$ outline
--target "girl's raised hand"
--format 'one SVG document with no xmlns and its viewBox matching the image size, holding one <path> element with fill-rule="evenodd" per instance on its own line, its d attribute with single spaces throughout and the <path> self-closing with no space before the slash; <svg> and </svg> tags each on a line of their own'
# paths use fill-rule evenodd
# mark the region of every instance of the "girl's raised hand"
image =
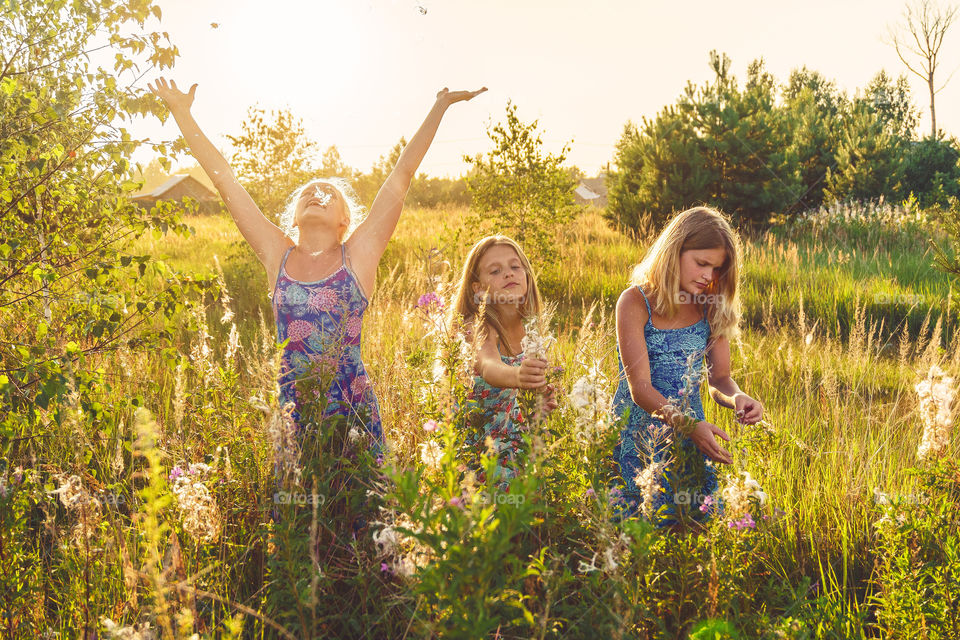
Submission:
<svg viewBox="0 0 960 640">
<path fill-rule="evenodd" d="M 524 358 L 521 362 L 517 370 L 517 387 L 523 389 L 536 389 L 544 385 L 546 381 L 545 376 L 546 370 L 548 365 L 547 361 L 535 358 Z"/>
<path fill-rule="evenodd" d="M 194 100 L 196 89 L 198 85 L 194 83 L 186 94 L 178 89 L 176 83 L 172 80 L 168 82 L 165 78 L 161 77 L 153 83 L 148 83 L 148 87 L 150 91 L 162 99 L 166 104 L 169 110 L 173 112 L 180 110 L 185 111 L 189 110 Z"/>
<path fill-rule="evenodd" d="M 450 92 L 446 87 L 437 93 L 437 101 L 442 102 L 448 106 L 456 102 L 469 100 L 483 92 L 487 91 L 487 87 L 482 87 L 481 89 L 474 91 L 458 91 Z"/>
<path fill-rule="evenodd" d="M 732 464 L 732 459 L 728 451 L 719 445 L 714 436 L 714 434 L 718 435 L 729 442 L 729 436 L 720 428 L 706 421 L 699 421 L 696 425 L 693 432 L 690 436 L 697 447 L 710 458 L 715 461 L 727 464 Z"/>
</svg>

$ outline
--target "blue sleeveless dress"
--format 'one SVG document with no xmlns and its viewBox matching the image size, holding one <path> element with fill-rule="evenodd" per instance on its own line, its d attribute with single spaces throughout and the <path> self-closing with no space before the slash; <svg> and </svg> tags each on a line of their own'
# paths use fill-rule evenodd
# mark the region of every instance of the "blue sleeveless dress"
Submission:
<svg viewBox="0 0 960 640">
<path fill-rule="evenodd" d="M 478 375 L 474 377 L 473 388 L 466 396 L 467 419 L 465 444 L 473 455 L 470 462 L 475 462 L 486 449 L 486 436 L 492 438 L 495 444 L 497 455 L 496 475 L 501 490 L 505 490 L 509 481 L 519 473 L 520 455 L 523 444 L 522 434 L 526 429 L 526 424 L 517 401 L 518 389 L 493 387 Z M 523 359 L 523 353 L 513 356 L 507 356 L 500 353 L 501 362 L 510 366 L 519 367 Z M 480 482 L 485 481 L 482 470 L 475 466 Z"/>
<path fill-rule="evenodd" d="M 346 264 L 345 245 L 341 243 L 342 266 L 331 275 L 318 281 L 304 282 L 291 278 L 284 268 L 292 246 L 284 254 L 274 291 L 271 297 L 277 325 L 277 343 L 290 339 L 284 350 L 279 381 L 281 407 L 287 402 L 295 403 L 293 415 L 298 434 L 302 433 L 300 410 L 305 400 L 295 388 L 295 381 L 306 376 L 305 367 L 313 362 L 318 364 L 315 374 L 331 382 L 326 392 L 328 402 L 323 417 L 341 415 L 358 424 L 362 423 L 371 438 L 371 448 L 376 455 L 382 453 L 384 442 L 378 402 L 361 359 L 361 340 L 362 318 L 368 302 L 352 269 Z"/>
<path fill-rule="evenodd" d="M 651 306 L 643 290 L 638 286 L 648 309 L 648 319 L 643 329 L 647 347 L 652 386 L 666 398 L 678 398 L 684 385 L 688 358 L 693 358 L 692 385 L 689 407 L 700 421 L 705 419 L 700 394 L 703 361 L 710 334 L 710 328 L 704 308 L 702 319 L 693 325 L 674 329 L 658 329 L 653 326 Z M 613 452 L 613 458 L 618 464 L 625 487 L 616 508 L 621 517 L 633 516 L 640 510 L 643 498 L 635 480 L 637 474 L 649 464 L 661 462 L 669 445 L 653 441 L 648 426 L 663 427 L 664 423 L 654 418 L 632 400 L 618 345 L 617 352 L 619 384 L 612 402 L 615 421 L 629 414 L 621 429 L 620 439 Z M 654 494 L 652 523 L 659 528 L 673 526 L 677 521 L 675 517 L 678 503 L 689 505 L 689 517 L 699 522 L 706 522 L 717 510 L 716 504 L 705 512 L 699 509 L 708 495 L 718 502 L 714 495 L 718 487 L 716 468 L 708 456 L 700 451 L 689 437 L 684 437 L 681 446 L 692 455 L 686 456 L 688 463 L 680 469 L 681 489 L 675 496 L 670 482 L 677 477 L 676 461 L 669 463 L 656 479 L 658 489 Z"/>
</svg>

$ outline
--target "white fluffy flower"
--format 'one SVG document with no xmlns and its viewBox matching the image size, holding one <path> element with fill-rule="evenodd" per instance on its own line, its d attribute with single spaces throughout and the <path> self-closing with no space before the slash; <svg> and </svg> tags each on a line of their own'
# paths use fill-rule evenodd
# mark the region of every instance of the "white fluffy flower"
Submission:
<svg viewBox="0 0 960 640">
<path fill-rule="evenodd" d="M 60 501 L 66 508 L 71 509 L 86 501 L 87 495 L 83 488 L 81 480 L 77 475 L 72 475 L 64 480 L 63 474 L 57 474 L 56 476 L 61 484 L 57 489 L 47 492 L 50 495 L 54 495 L 59 496 Z"/>
<path fill-rule="evenodd" d="M 738 479 L 733 476 L 727 476 L 727 483 L 722 492 L 722 496 L 725 503 L 725 510 L 728 518 L 732 520 L 738 518 L 749 511 L 749 498 L 754 498 L 763 506 L 767 500 L 767 495 L 748 471 L 744 471 L 742 480 Z"/>
<path fill-rule="evenodd" d="M 666 462 L 656 462 L 648 465 L 636 475 L 635 481 L 643 496 L 642 503 L 642 513 L 648 518 L 653 515 L 653 503 L 655 495 L 660 488 L 659 475 L 666 465 Z"/>
<path fill-rule="evenodd" d="M 384 525 L 372 534 L 372 538 L 378 549 L 378 556 L 389 560 L 389 569 L 402 576 L 409 577 L 415 573 L 417 567 L 424 567 L 430 559 L 429 550 L 415 538 L 402 533 L 396 527 L 401 526 L 415 531 L 414 525 L 407 516 L 402 515 L 392 524 L 377 521 L 370 524 Z"/>
<path fill-rule="evenodd" d="M 291 475 L 295 483 L 299 484 L 301 469 L 299 464 L 300 448 L 296 435 L 296 426 L 292 416 L 295 406 L 293 402 L 287 402 L 280 411 L 271 412 L 267 430 L 268 436 L 273 446 L 275 473 L 278 480 L 289 474 Z"/>
<path fill-rule="evenodd" d="M 225 360 L 230 361 L 233 359 L 239 348 L 239 333 L 235 323 L 232 323 L 229 335 L 227 347 L 225 354 Z"/>
<path fill-rule="evenodd" d="M 151 627 L 149 622 L 145 622 L 140 625 L 121 627 L 114 622 L 109 618 L 102 618 L 101 623 L 104 627 L 108 639 L 113 640 L 153 640 L 157 637 Z"/>
<path fill-rule="evenodd" d="M 597 554 L 595 553 L 589 563 L 582 561 L 579 562 L 578 571 L 581 573 L 588 573 L 599 570 L 595 563 Z"/>
<path fill-rule="evenodd" d="M 401 535 L 393 526 L 387 525 L 372 534 L 372 539 L 377 546 L 379 551 L 383 555 L 392 555 L 396 553 L 401 542 Z"/>
<path fill-rule="evenodd" d="M 219 536 L 220 530 L 220 515 L 215 501 L 206 485 L 189 476 L 180 476 L 175 479 L 171 488 L 177 499 L 177 503 L 182 519 L 183 528 L 186 532 L 200 542 L 215 542 Z M 196 465 L 206 467 L 209 471 L 208 465 Z"/>
<path fill-rule="evenodd" d="M 526 323 L 525 331 L 525 335 L 521 340 L 521 346 L 525 358 L 535 358 L 543 360 L 547 360 L 547 351 L 556 341 L 554 337 L 540 328 L 541 320 L 535 317 Z"/>
<path fill-rule="evenodd" d="M 442 450 L 438 443 L 434 440 L 430 440 L 420 445 L 420 457 L 422 462 L 430 469 L 436 469 L 440 466 L 440 462 L 443 454 Z"/>
<path fill-rule="evenodd" d="M 927 378 L 918 383 L 915 387 L 919 397 L 919 410 L 924 429 L 922 440 L 918 448 L 917 457 L 922 460 L 943 455 L 949 447 L 950 431 L 953 420 L 952 416 L 953 412 L 952 405 L 955 395 L 952 377 L 946 376 L 944 371 L 934 364 L 929 370 Z"/>
<path fill-rule="evenodd" d="M 604 564 L 603 571 L 608 573 L 614 571 L 619 565 L 615 558 L 615 551 L 612 546 L 607 548 L 604 552 Z"/>
<path fill-rule="evenodd" d="M 587 368 L 586 374 L 578 379 L 573 385 L 569 397 L 569 401 L 574 413 L 576 429 L 575 434 L 578 440 L 591 443 L 611 425 L 611 414 L 610 410 L 611 398 L 607 388 L 607 381 L 600 369 L 600 364 L 595 362 Z"/>
</svg>

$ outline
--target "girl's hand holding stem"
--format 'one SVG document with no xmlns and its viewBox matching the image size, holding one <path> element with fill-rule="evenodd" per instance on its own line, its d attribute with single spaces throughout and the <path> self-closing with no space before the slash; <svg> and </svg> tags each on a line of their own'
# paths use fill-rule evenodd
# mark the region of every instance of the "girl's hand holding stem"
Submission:
<svg viewBox="0 0 960 640">
<path fill-rule="evenodd" d="M 698 421 L 694 418 L 683 414 L 676 406 L 667 403 L 660 410 L 654 413 L 655 417 L 672 426 L 678 432 L 685 436 L 689 436 L 699 450 L 715 461 L 727 464 L 732 464 L 732 459 L 729 452 L 718 444 L 715 436 L 718 435 L 726 441 L 730 440 L 729 436 L 721 429 L 715 425 L 705 420 Z"/>
<path fill-rule="evenodd" d="M 734 395 L 733 398 L 735 406 L 735 414 L 738 421 L 744 424 L 754 424 L 760 421 L 764 412 L 763 406 L 760 402 L 741 392 Z"/>
<path fill-rule="evenodd" d="M 546 384 L 545 374 L 548 365 L 547 361 L 535 358 L 524 358 L 516 369 L 516 387 L 520 389 L 538 389 Z"/>
</svg>

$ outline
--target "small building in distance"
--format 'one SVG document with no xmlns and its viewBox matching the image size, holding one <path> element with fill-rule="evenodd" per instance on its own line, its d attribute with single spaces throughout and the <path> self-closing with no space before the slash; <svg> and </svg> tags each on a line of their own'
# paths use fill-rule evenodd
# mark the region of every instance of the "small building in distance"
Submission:
<svg viewBox="0 0 960 640">
<path fill-rule="evenodd" d="M 131 200 L 142 208 L 150 210 L 158 201 L 175 201 L 182 202 L 186 196 L 199 202 L 199 209 L 201 213 L 215 213 L 221 209 L 221 203 L 218 195 L 190 175 L 173 175 L 159 186 L 149 191 L 140 192 L 132 196 Z"/>
<path fill-rule="evenodd" d="M 575 190 L 575 200 L 579 204 L 596 206 L 602 208 L 606 207 L 607 203 L 607 189 L 605 183 L 605 177 L 602 175 L 595 178 L 582 178 Z"/>
</svg>

